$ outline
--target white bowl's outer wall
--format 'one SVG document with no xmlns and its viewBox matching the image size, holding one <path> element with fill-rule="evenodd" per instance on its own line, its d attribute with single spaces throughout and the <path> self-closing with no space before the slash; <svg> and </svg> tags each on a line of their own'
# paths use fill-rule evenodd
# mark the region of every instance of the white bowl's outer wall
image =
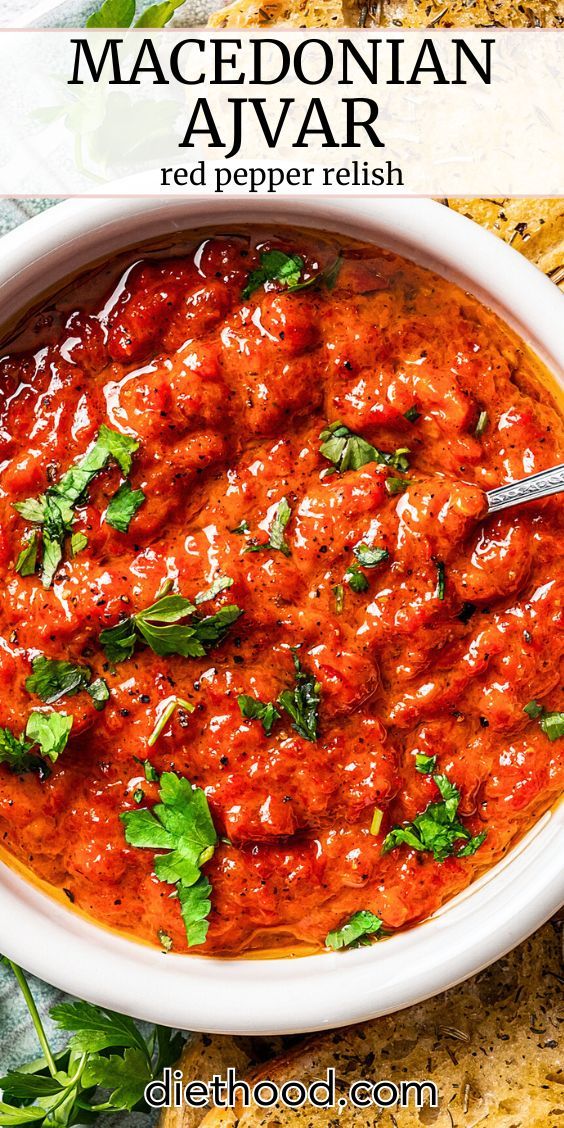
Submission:
<svg viewBox="0 0 564 1128">
<path fill-rule="evenodd" d="M 564 807 L 562 803 L 543 818 L 504 860 L 424 923 L 373 946 L 345 953 L 276 960 L 225 960 L 162 953 L 104 929 L 67 909 L 0 862 L 0 950 L 30 971 L 69 993 L 137 1017 L 183 1029 L 240 1034 L 295 1033 L 355 1022 L 406 1007 L 459 982 L 504 954 L 550 917 L 564 902 Z M 123 247 L 176 231 L 241 222 L 287 223 L 341 232 L 389 246 L 458 281 L 497 310 L 514 325 L 564 383 L 564 299 L 555 286 L 513 250 L 475 224 L 429 200 L 290 201 L 258 200 L 112 198 L 61 203 L 2 238 L 0 262 L 0 311 L 4 323 L 60 279 Z"/>
</svg>

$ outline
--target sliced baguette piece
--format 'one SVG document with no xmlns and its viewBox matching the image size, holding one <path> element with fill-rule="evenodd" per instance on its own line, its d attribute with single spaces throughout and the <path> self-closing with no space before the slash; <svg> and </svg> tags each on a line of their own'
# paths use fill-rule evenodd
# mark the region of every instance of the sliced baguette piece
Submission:
<svg viewBox="0 0 564 1128">
<path fill-rule="evenodd" d="M 562 937 L 558 926 L 550 924 L 490 968 L 457 987 L 395 1015 L 308 1039 L 301 1047 L 254 1070 L 248 1079 L 268 1078 L 279 1084 L 296 1077 L 306 1083 L 323 1076 L 331 1065 L 337 1070 L 337 1097 L 346 1093 L 355 1079 L 432 1080 L 439 1086 L 439 1108 L 372 1110 L 315 1110 L 311 1106 L 291 1111 L 281 1106 L 265 1110 L 258 1108 L 208 1111 L 201 1128 L 404 1128 L 562 1128 L 564 1116 L 564 1056 L 560 1040 L 564 1011 Z"/>
</svg>

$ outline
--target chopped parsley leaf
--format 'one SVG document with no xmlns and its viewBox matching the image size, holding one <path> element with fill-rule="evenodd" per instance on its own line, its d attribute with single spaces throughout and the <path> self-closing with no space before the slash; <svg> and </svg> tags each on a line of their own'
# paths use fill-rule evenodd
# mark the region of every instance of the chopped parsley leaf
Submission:
<svg viewBox="0 0 564 1128">
<path fill-rule="evenodd" d="M 368 590 L 369 586 L 368 580 L 355 560 L 348 566 L 344 577 L 345 581 L 356 594 L 360 594 Z"/>
<path fill-rule="evenodd" d="M 420 418 L 421 414 L 417 409 L 415 405 L 414 405 L 404 412 L 404 417 L 409 423 L 414 423 Z"/>
<path fill-rule="evenodd" d="M 387 549 L 379 547 L 372 547 L 363 542 L 354 546 L 353 551 L 360 565 L 367 568 L 373 568 L 389 558 L 389 554 Z"/>
<path fill-rule="evenodd" d="M 437 755 L 426 755 L 418 752 L 415 757 L 415 766 L 418 773 L 426 775 L 431 775 L 436 772 L 437 762 Z"/>
<path fill-rule="evenodd" d="M 369 910 L 358 910 L 344 924 L 328 933 L 325 943 L 328 948 L 335 950 L 357 946 L 368 941 L 368 936 L 373 936 L 381 932 L 382 926 L 382 920 Z"/>
<path fill-rule="evenodd" d="M 403 493 L 407 488 L 409 483 L 407 479 L 394 476 L 386 478 L 385 485 L 386 492 L 391 496 L 394 496 Z"/>
<path fill-rule="evenodd" d="M 48 758 L 54 763 L 66 747 L 73 724 L 73 716 L 55 712 L 46 713 L 35 711 L 30 714 L 26 727 L 26 736 L 32 743 L 38 745 L 42 756 Z"/>
<path fill-rule="evenodd" d="M 404 844 L 418 851 L 427 851 L 432 853 L 436 861 L 442 863 L 450 856 L 458 858 L 474 854 L 486 838 L 486 831 L 473 837 L 459 820 L 457 814 L 460 801 L 460 791 L 445 775 L 433 774 L 433 779 L 441 795 L 441 801 L 432 803 L 411 822 L 393 828 L 385 838 L 381 852 L 386 853 Z"/>
<path fill-rule="evenodd" d="M 74 664 L 63 660 L 50 659 L 40 655 L 32 660 L 32 674 L 27 677 L 25 684 L 27 691 L 38 696 L 47 704 L 52 704 L 64 696 L 71 696 L 88 687 L 91 680 L 91 672 L 88 666 Z"/>
<path fill-rule="evenodd" d="M 318 709 L 320 702 L 320 686 L 314 676 L 303 671 L 295 651 L 293 654 L 296 679 L 296 684 L 293 690 L 285 690 L 279 695 L 278 702 L 293 720 L 293 728 L 305 739 L 311 742 L 316 742 L 318 734 Z"/>
<path fill-rule="evenodd" d="M 260 254 L 260 266 L 250 272 L 246 285 L 241 296 L 245 300 L 251 297 L 252 293 L 269 281 L 276 281 L 291 289 L 298 285 L 305 264 L 303 259 L 296 254 L 288 255 L 280 250 L 274 249 Z"/>
<path fill-rule="evenodd" d="M 42 757 L 54 763 L 65 749 L 73 723 L 73 717 L 62 713 L 33 711 L 28 718 L 25 734 L 18 738 L 7 728 L 0 728 L 0 763 L 4 763 L 15 773 L 37 771 L 41 774 L 47 774 Z M 38 752 L 34 751 L 37 745 Z"/>
<path fill-rule="evenodd" d="M 83 532 L 78 532 L 71 535 L 71 554 L 74 559 L 88 544 L 88 538 Z"/>
<path fill-rule="evenodd" d="M 104 707 L 110 696 L 110 692 L 106 682 L 103 678 L 98 677 L 87 687 L 86 691 L 91 698 L 96 710 L 101 711 Z"/>
<path fill-rule="evenodd" d="M 194 604 L 199 605 L 204 602 L 210 601 L 214 599 L 221 593 L 231 587 L 233 583 L 232 579 L 226 576 L 216 576 L 209 587 L 203 591 L 198 593 L 194 598 Z"/>
<path fill-rule="evenodd" d="M 262 723 L 265 734 L 270 735 L 276 721 L 280 719 L 280 715 L 276 709 L 274 703 L 265 703 L 258 699 L 245 694 L 240 694 L 237 699 L 241 715 L 246 719 L 257 719 Z"/>
<path fill-rule="evenodd" d="M 538 719 L 541 729 L 551 742 L 564 737 L 564 712 L 555 711 L 551 712 L 547 711 L 544 707 L 534 700 L 533 700 L 524 707 L 524 712 L 532 719 Z"/>
<path fill-rule="evenodd" d="M 356 470 L 369 463 L 383 464 L 403 472 L 409 468 L 409 448 L 400 448 L 392 453 L 379 450 L 359 435 L 351 431 L 343 424 L 337 421 L 321 432 L 320 436 L 322 443 L 319 449 L 321 455 L 334 465 L 337 471 L 341 473 L 351 469 Z"/>
<path fill-rule="evenodd" d="M 20 552 L 15 565 L 15 571 L 23 577 L 31 575 L 35 573 L 37 562 L 39 542 L 39 532 L 36 528 L 26 536 L 24 545 Z"/>
<path fill-rule="evenodd" d="M 127 532 L 132 519 L 146 499 L 144 492 L 140 489 L 134 490 L 127 479 L 119 488 L 110 500 L 105 517 L 106 523 L 118 531 L 123 533 Z"/>
<path fill-rule="evenodd" d="M 283 497 L 278 504 L 277 509 L 270 526 L 269 533 L 269 538 L 267 542 L 248 545 L 243 552 L 259 552 L 270 549 L 282 552 L 285 556 L 290 556 L 290 549 L 285 539 L 285 530 L 291 516 L 291 509 L 286 497 Z"/>
<path fill-rule="evenodd" d="M 156 653 L 162 656 L 176 654 L 186 657 L 203 657 L 207 651 L 221 642 L 232 625 L 243 612 L 235 605 L 227 605 L 214 614 L 202 617 L 195 615 L 196 605 L 180 595 L 168 594 L 161 597 L 149 607 L 101 632 L 100 640 L 109 662 L 118 663 L 132 657 L 137 643 L 141 639 Z"/>
<path fill-rule="evenodd" d="M 44 587 L 50 587 L 62 558 L 65 539 L 72 534 L 75 507 L 83 501 L 88 487 L 96 475 L 106 468 L 111 457 L 117 462 L 124 475 L 128 475 L 131 468 L 132 455 L 138 448 L 138 442 L 102 424 L 93 445 L 83 458 L 63 474 L 59 482 L 51 486 L 37 499 L 29 498 L 19 503 L 14 503 L 14 507 L 24 519 L 42 528 L 42 582 Z"/>
<path fill-rule="evenodd" d="M 188 780 L 172 772 L 164 772 L 160 779 L 159 802 L 153 809 L 143 808 L 122 813 L 120 817 L 125 829 L 126 842 L 132 846 L 160 851 L 154 857 L 154 872 L 158 879 L 176 887 L 189 946 L 205 943 L 208 927 L 207 919 L 210 909 L 210 883 L 201 871 L 203 866 L 213 855 L 217 841 L 217 836 L 204 790 L 192 786 Z"/>
<path fill-rule="evenodd" d="M 243 519 L 238 526 L 234 528 L 229 530 L 233 534 L 238 534 L 242 535 L 250 531 L 250 528 L 246 519 Z"/>
</svg>

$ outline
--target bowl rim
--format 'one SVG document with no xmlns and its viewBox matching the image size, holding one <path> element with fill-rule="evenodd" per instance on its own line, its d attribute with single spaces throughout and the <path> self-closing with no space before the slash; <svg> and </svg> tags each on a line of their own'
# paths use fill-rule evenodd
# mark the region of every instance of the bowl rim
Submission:
<svg viewBox="0 0 564 1128">
<path fill-rule="evenodd" d="M 345 1025 L 399 1010 L 458 983 L 503 955 L 548 919 L 564 902 L 564 803 L 560 803 L 544 815 L 501 861 L 427 920 L 374 946 L 349 952 L 276 959 L 234 959 L 166 954 L 98 925 L 63 905 L 0 859 L 0 951 L 60 989 L 112 1009 L 175 1028 L 231 1034 L 297 1033 Z M 435 202 L 421 199 L 370 199 L 319 201 L 314 199 L 166 198 L 118 197 L 64 201 L 3 237 L 0 270 L 0 306 L 8 319 L 26 307 L 42 289 L 46 270 L 60 280 L 98 259 L 154 235 L 231 222 L 265 222 L 338 231 L 389 246 L 467 287 L 515 328 L 564 385 L 564 341 L 561 331 L 564 297 L 551 282 L 519 254 L 473 222 Z"/>
</svg>

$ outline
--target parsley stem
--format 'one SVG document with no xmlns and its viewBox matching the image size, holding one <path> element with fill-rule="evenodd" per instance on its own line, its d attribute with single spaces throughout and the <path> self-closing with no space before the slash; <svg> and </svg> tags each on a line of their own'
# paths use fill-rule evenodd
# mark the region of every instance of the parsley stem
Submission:
<svg viewBox="0 0 564 1128">
<path fill-rule="evenodd" d="M 20 988 L 25 1001 L 38 1037 L 50 1074 L 55 1078 L 57 1073 L 57 1067 L 52 1054 L 43 1025 L 25 975 L 21 968 L 12 961 L 8 959 L 8 963 L 11 968 Z"/>
</svg>

